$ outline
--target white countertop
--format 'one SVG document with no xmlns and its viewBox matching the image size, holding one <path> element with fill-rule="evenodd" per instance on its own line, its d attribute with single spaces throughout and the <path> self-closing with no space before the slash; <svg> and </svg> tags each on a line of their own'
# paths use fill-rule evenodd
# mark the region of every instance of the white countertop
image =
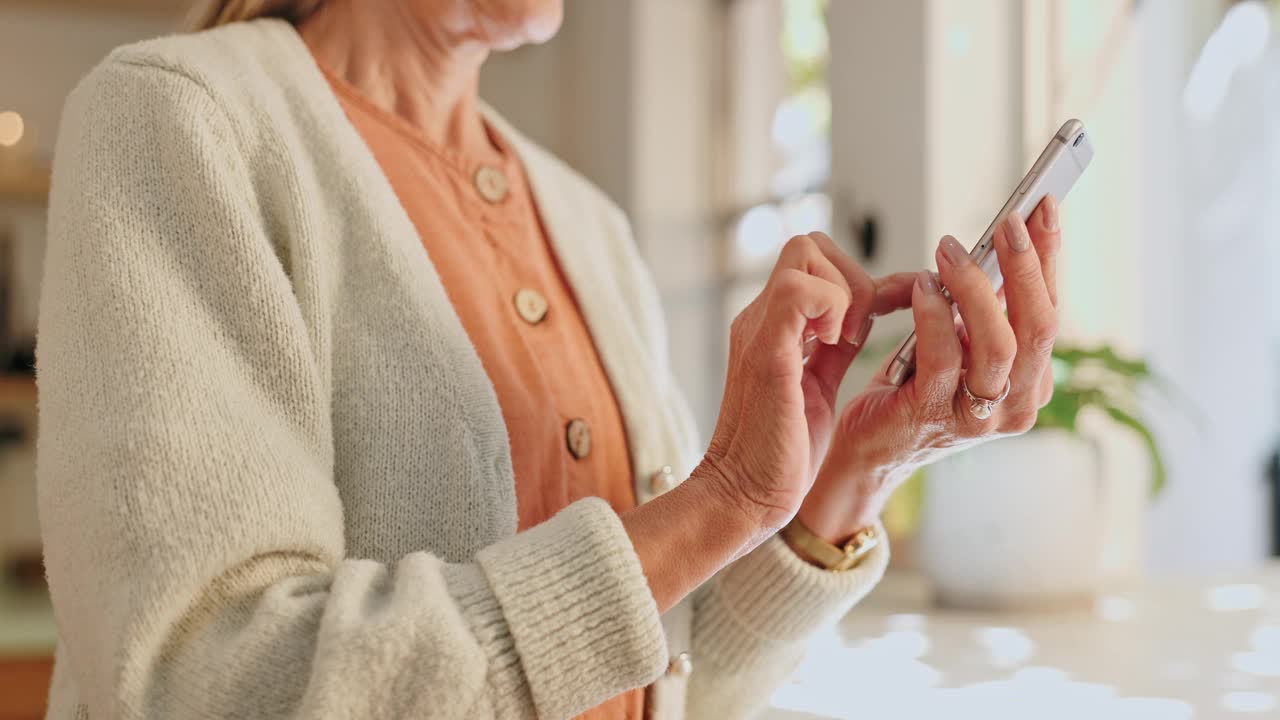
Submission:
<svg viewBox="0 0 1280 720">
<path fill-rule="evenodd" d="M 981 613 L 941 610 L 931 606 L 925 581 L 915 576 L 891 575 L 833 631 L 821 636 L 791 682 L 777 691 L 766 720 L 805 720 L 859 718 L 1063 718 L 1170 720 L 1266 717 L 1280 719 L 1280 563 L 1219 581 L 1149 580 L 1134 589 L 1103 594 L 1093 607 L 1072 611 L 1028 613 Z"/>
<path fill-rule="evenodd" d="M 1153 720 L 1280 718 L 1280 563 L 1251 573 L 1215 581 L 1151 580 L 1131 590 L 1104 594 L 1091 609 L 1065 612 L 987 614 L 933 609 L 924 582 L 916 576 L 891 575 L 835 629 L 817 638 L 811 652 L 790 683 L 778 690 L 764 720 L 816 720 L 925 718 Z M 51 653 L 56 628 L 46 601 L 0 589 L 0 658 Z"/>
</svg>

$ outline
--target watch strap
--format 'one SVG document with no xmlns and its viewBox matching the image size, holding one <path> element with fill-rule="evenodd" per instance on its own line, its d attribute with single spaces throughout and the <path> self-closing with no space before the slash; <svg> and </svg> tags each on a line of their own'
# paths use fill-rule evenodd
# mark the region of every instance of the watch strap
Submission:
<svg viewBox="0 0 1280 720">
<path fill-rule="evenodd" d="M 832 571 L 845 571 L 855 567 L 876 547 L 880 544 L 880 539 L 874 526 L 866 528 L 854 534 L 850 540 L 840 546 L 833 545 L 815 534 L 797 518 L 793 518 L 782 530 L 781 534 L 791 545 L 810 557 L 820 566 Z"/>
</svg>

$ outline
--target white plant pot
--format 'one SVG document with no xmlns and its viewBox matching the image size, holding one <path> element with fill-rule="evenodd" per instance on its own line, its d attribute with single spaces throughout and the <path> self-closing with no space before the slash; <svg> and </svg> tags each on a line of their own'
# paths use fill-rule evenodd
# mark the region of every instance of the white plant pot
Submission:
<svg viewBox="0 0 1280 720">
<path fill-rule="evenodd" d="M 919 544 L 922 564 L 933 585 L 938 602 L 946 606 L 997 610 L 1081 605 L 1092 601 L 1102 579 L 1102 539 L 1104 528 L 1104 487 L 1099 450 L 1087 441 L 1061 430 L 1041 430 L 975 447 L 939 463 L 928 471 Z"/>
<path fill-rule="evenodd" d="M 1110 419 L 1095 412 L 1081 414 L 1078 427 L 1091 439 L 1096 439 L 1101 453 L 1105 477 L 1102 489 L 1103 518 L 1101 568 L 1104 584 L 1124 585 L 1141 573 L 1145 555 L 1146 513 L 1151 501 L 1151 464 L 1145 449 L 1134 434 L 1125 429 L 1118 429 Z"/>
</svg>

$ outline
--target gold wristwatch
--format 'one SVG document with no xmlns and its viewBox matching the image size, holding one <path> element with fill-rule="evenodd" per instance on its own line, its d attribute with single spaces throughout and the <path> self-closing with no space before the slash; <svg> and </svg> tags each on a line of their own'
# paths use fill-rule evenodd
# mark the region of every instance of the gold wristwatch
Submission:
<svg viewBox="0 0 1280 720">
<path fill-rule="evenodd" d="M 816 535 L 797 518 L 793 518 L 781 531 L 783 538 L 814 560 L 817 564 L 831 571 L 845 571 L 855 567 L 876 547 L 881 543 L 874 525 L 858 532 L 842 546 L 833 545 Z"/>
</svg>

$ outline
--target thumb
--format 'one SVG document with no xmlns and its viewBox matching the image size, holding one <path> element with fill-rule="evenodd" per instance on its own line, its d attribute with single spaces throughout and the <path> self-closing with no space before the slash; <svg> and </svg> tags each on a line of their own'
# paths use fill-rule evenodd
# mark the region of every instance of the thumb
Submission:
<svg viewBox="0 0 1280 720">
<path fill-rule="evenodd" d="M 871 310 L 874 315 L 879 316 L 887 315 L 898 310 L 911 307 L 914 285 L 917 279 L 917 272 L 903 272 L 883 276 L 875 279 L 876 293 Z"/>
<path fill-rule="evenodd" d="M 873 324 L 873 316 L 867 316 L 863 321 L 852 342 L 841 339 L 836 345 L 819 345 L 806 363 L 806 369 L 818 380 L 825 399 L 829 404 L 834 405 L 836 392 L 851 363 L 857 356 L 865 343 Z"/>
</svg>

